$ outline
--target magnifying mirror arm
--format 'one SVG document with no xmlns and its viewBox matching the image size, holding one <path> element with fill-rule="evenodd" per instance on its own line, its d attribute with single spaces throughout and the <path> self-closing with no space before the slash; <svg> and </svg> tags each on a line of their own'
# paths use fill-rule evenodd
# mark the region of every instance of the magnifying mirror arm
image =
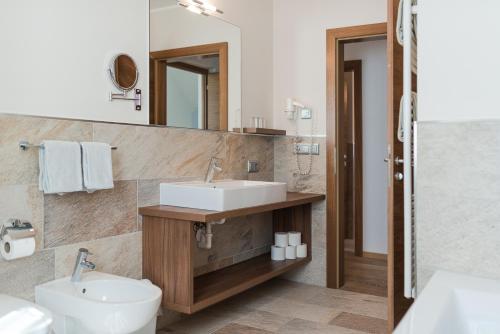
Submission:
<svg viewBox="0 0 500 334">
<path fill-rule="evenodd" d="M 135 109 L 139 112 L 142 108 L 142 94 L 141 89 L 134 89 L 135 95 L 134 93 L 134 97 L 128 97 L 126 91 L 122 91 L 122 93 L 112 93 L 112 91 L 109 95 L 109 101 L 118 100 L 134 101 L 135 103 Z"/>
</svg>

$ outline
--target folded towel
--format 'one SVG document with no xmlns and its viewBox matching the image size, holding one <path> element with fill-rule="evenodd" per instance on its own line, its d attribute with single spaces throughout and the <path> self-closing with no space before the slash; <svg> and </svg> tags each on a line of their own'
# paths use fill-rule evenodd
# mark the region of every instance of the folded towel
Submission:
<svg viewBox="0 0 500 334">
<path fill-rule="evenodd" d="M 40 168 L 39 181 L 39 189 L 46 194 L 59 194 L 71 192 L 82 191 L 82 174 L 81 151 L 80 145 L 76 142 L 54 141 L 47 140 L 42 142 L 42 147 L 39 151 L 39 164 Z"/>
<path fill-rule="evenodd" d="M 111 189 L 114 187 L 113 178 L 111 148 L 109 144 L 93 142 L 81 142 L 82 152 L 83 185 L 88 192 L 92 192 L 96 190 L 107 189 Z"/>
</svg>

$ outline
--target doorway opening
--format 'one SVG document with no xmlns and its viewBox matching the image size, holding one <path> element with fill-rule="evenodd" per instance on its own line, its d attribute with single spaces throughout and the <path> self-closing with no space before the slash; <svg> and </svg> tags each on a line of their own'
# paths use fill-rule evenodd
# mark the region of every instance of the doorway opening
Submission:
<svg viewBox="0 0 500 334">
<path fill-rule="evenodd" d="M 387 167 L 383 160 L 386 155 L 387 143 L 387 48 L 386 37 L 382 35 L 366 39 L 354 39 L 341 42 L 343 49 L 343 73 L 339 72 L 340 78 L 339 82 L 343 87 L 343 115 L 339 119 L 339 125 L 342 129 L 343 134 L 337 146 L 341 146 L 342 158 L 338 168 L 343 170 L 338 176 L 343 178 L 343 192 L 339 197 L 339 204 L 342 208 L 339 218 L 344 246 L 341 250 L 340 258 L 341 272 L 340 283 L 341 289 L 384 297 L 388 295 L 387 282 Z"/>
<path fill-rule="evenodd" d="M 163 50 L 150 53 L 150 105 L 150 124 L 163 125 L 179 127 L 227 131 L 228 123 L 228 42 L 219 43 L 193 46 L 184 48 Z"/>
</svg>

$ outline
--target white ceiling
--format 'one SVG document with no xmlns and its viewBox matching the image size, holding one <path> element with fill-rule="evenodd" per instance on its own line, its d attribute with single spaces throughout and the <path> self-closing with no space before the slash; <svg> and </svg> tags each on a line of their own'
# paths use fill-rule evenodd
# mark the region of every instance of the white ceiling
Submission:
<svg viewBox="0 0 500 334">
<path fill-rule="evenodd" d="M 150 0 L 150 8 L 151 10 L 163 8 L 168 7 L 176 6 L 177 4 L 177 0 Z"/>
</svg>

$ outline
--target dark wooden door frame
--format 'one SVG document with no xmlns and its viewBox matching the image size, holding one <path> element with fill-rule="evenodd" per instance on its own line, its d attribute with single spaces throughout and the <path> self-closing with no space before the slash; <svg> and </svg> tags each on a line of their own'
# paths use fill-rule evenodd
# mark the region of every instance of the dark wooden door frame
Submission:
<svg viewBox="0 0 500 334">
<path fill-rule="evenodd" d="M 344 72 L 352 72 L 354 79 L 353 104 L 354 116 L 353 114 L 354 132 L 354 153 L 353 157 L 354 165 L 354 189 L 353 193 L 354 201 L 354 211 L 353 215 L 354 221 L 354 241 L 355 245 L 354 254 L 357 256 L 363 256 L 363 138 L 362 131 L 363 127 L 362 106 L 362 60 L 351 60 L 349 61 L 344 61 Z"/>
<path fill-rule="evenodd" d="M 224 131 L 228 131 L 228 42 L 217 43 L 165 50 L 153 52 L 150 53 L 150 69 L 151 77 L 150 82 L 152 86 L 150 98 L 150 124 L 166 125 L 167 106 L 166 99 L 166 79 L 165 75 L 167 60 L 171 58 L 200 55 L 215 54 L 219 54 L 219 107 L 220 113 L 219 130 Z"/>
</svg>

